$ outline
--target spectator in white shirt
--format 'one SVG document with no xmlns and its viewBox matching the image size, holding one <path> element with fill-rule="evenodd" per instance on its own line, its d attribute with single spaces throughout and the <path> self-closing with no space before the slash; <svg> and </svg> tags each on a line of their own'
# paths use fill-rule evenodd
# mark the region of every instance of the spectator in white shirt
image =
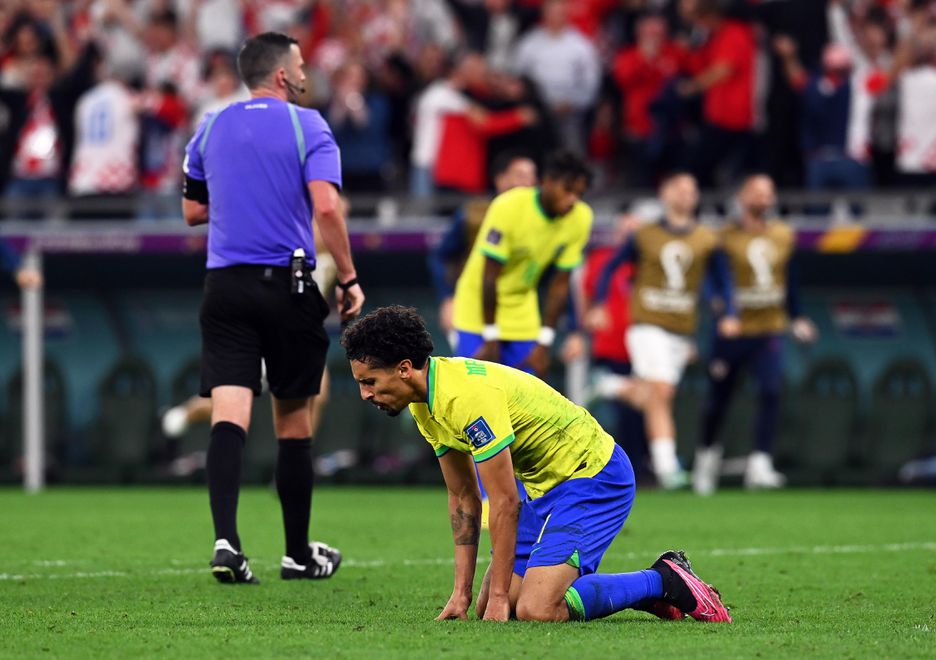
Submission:
<svg viewBox="0 0 936 660">
<path fill-rule="evenodd" d="M 102 65 L 100 82 L 81 96 L 75 114 L 75 145 L 68 186 L 70 195 L 91 198 L 125 196 L 135 192 L 138 183 L 139 99 L 124 82 L 111 74 L 106 65 Z M 106 213 L 83 205 L 75 210 L 73 217 L 85 217 L 89 212 L 94 218 L 112 214 L 116 217 L 126 217 L 127 209 L 109 209 Z"/>
<path fill-rule="evenodd" d="M 519 42 L 514 59 L 515 72 L 530 78 L 537 84 L 546 102 L 555 114 L 557 130 L 564 147 L 584 153 L 585 125 L 586 114 L 596 101 L 601 79 L 601 66 L 597 51 L 591 42 L 569 23 L 569 0 L 545 0 L 542 7 L 542 24 L 525 35 Z"/>
</svg>

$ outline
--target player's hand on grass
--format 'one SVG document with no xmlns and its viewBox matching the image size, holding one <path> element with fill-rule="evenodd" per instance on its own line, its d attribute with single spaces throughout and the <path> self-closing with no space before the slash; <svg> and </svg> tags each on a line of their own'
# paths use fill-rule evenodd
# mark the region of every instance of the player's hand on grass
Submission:
<svg viewBox="0 0 936 660">
<path fill-rule="evenodd" d="M 532 350 L 526 360 L 522 363 L 521 367 L 529 367 L 535 374 L 541 378 L 545 378 L 549 368 L 551 360 L 550 352 L 548 347 L 538 343 Z"/>
<path fill-rule="evenodd" d="M 500 345 L 498 341 L 489 341 L 483 343 L 473 356 L 474 359 L 495 362 L 500 362 Z"/>
<path fill-rule="evenodd" d="M 741 324 L 739 319 L 734 316 L 723 316 L 718 323 L 718 334 L 723 337 L 729 339 L 738 337 L 741 332 Z"/>
<path fill-rule="evenodd" d="M 508 596 L 499 596 L 491 595 L 488 600 L 487 606 L 485 610 L 483 620 L 486 621 L 508 621 L 510 617 L 510 605 Z"/>
<path fill-rule="evenodd" d="M 440 615 L 436 619 L 437 621 L 450 620 L 468 620 L 468 609 L 471 603 L 471 594 L 453 593 Z"/>
</svg>

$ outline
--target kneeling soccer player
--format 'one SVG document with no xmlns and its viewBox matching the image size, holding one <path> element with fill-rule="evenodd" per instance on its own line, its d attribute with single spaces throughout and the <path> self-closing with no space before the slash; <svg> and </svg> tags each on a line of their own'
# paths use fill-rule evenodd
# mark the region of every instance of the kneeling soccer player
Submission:
<svg viewBox="0 0 936 660">
<path fill-rule="evenodd" d="M 431 357 L 433 343 L 423 320 L 413 308 L 393 306 L 376 309 L 348 327 L 341 338 L 362 398 L 394 417 L 408 406 L 420 430 L 436 451 L 448 490 L 450 514 L 455 544 L 455 588 L 439 619 L 467 618 L 476 566 L 481 510 L 475 463 L 489 493 L 492 558 L 477 603 L 477 614 L 487 620 L 506 620 L 512 616 L 522 620 L 556 621 L 595 619 L 629 608 L 644 610 L 666 619 L 681 619 L 685 614 L 702 621 L 732 621 L 716 590 L 696 576 L 682 551 L 665 551 L 648 570 L 617 574 L 596 574 L 600 560 L 629 515 L 635 492 L 634 474 L 628 458 L 590 414 L 532 375 L 498 364 L 468 359 Z M 524 484 L 529 500 L 521 503 L 513 476 Z"/>
</svg>

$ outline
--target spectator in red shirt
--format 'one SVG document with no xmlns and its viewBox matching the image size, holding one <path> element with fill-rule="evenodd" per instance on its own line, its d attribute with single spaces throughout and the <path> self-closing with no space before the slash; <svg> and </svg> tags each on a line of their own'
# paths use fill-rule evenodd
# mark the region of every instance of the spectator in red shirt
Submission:
<svg viewBox="0 0 936 660">
<path fill-rule="evenodd" d="M 654 135 L 656 129 L 651 112 L 651 106 L 669 82 L 677 76 L 685 64 L 687 52 L 680 45 L 669 39 L 666 20 L 661 16 L 651 14 L 643 17 L 636 24 L 636 44 L 620 50 L 613 62 L 612 76 L 623 98 L 622 124 L 631 162 L 635 164 L 633 182 L 650 188 L 656 184 L 656 177 L 660 170 L 662 151 L 658 146 L 662 138 Z"/>
<path fill-rule="evenodd" d="M 697 74 L 680 84 L 679 91 L 684 96 L 702 95 L 703 125 L 699 140 L 691 158 L 691 168 L 701 185 L 712 185 L 715 172 L 722 164 L 730 164 L 729 179 L 737 178 L 741 171 L 757 167 L 755 148 L 755 78 L 757 46 L 753 27 L 746 23 L 725 18 L 718 0 L 694 0 L 683 3 L 687 16 L 696 27 L 708 33 L 708 39 L 696 55 Z"/>
<path fill-rule="evenodd" d="M 440 111 L 439 143 L 433 174 L 435 185 L 442 188 L 475 194 L 486 192 L 488 185 L 487 167 L 488 159 L 488 143 L 491 138 L 518 132 L 538 122 L 538 116 L 535 110 L 524 104 L 507 109 L 489 110 L 480 104 L 493 100 L 490 73 L 485 61 L 477 54 L 468 53 L 464 57 L 475 61 L 465 79 L 463 98 Z"/>
<path fill-rule="evenodd" d="M 608 13 L 621 3 L 617 0 L 578 0 L 570 4 L 570 22 L 590 39 L 594 40 L 601 29 L 602 24 Z"/>
</svg>

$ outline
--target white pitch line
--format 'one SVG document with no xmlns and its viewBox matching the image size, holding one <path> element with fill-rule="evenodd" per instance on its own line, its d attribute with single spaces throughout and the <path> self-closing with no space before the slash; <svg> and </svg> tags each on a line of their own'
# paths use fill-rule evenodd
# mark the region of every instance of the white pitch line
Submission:
<svg viewBox="0 0 936 660">
<path fill-rule="evenodd" d="M 910 542 L 872 545 L 837 545 L 748 548 L 720 548 L 704 550 L 694 550 L 689 553 L 692 557 L 742 557 L 776 555 L 811 555 L 887 553 L 909 551 L 936 551 L 936 542 Z M 184 567 L 185 561 L 171 560 L 177 567 L 146 571 L 124 570 L 83 571 L 68 573 L 0 573 L 0 581 L 21 581 L 39 579 L 84 579 L 165 575 L 188 575 L 206 573 L 208 567 Z M 342 567 L 357 569 L 378 569 L 391 567 L 448 566 L 453 564 L 453 558 L 429 558 L 425 559 L 406 559 L 399 561 L 346 559 L 342 563 Z M 616 559 L 646 559 L 656 554 L 652 552 L 632 552 L 622 553 L 611 552 L 604 556 Z M 65 560 L 32 560 L 31 565 L 45 567 L 63 567 L 70 563 L 89 563 L 84 560 L 73 562 Z M 262 568 L 273 572 L 279 565 L 254 562 Z M 479 556 L 478 563 L 485 564 L 490 561 L 488 556 Z"/>
<path fill-rule="evenodd" d="M 752 548 L 720 548 L 704 550 L 692 550 L 687 553 L 694 557 L 702 556 L 715 557 L 729 557 L 798 554 L 816 555 L 835 554 L 853 554 L 883 552 L 896 552 L 917 550 L 936 551 L 936 542 L 910 542 L 872 545 L 840 545 L 804 546 Z M 610 552 L 604 556 L 627 559 L 634 559 L 646 557 L 648 553 L 639 553 L 635 552 L 619 553 Z"/>
</svg>

